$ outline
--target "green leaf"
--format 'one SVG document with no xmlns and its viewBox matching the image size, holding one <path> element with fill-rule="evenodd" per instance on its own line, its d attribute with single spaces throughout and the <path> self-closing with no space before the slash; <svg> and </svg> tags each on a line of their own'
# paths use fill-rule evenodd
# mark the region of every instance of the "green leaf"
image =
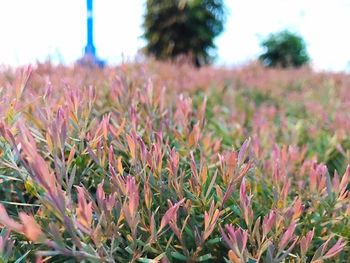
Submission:
<svg viewBox="0 0 350 263">
<path fill-rule="evenodd" d="M 214 259 L 214 258 L 210 253 L 208 254 L 198 257 L 196 261 L 199 262 L 206 261 L 210 259 Z"/>
<path fill-rule="evenodd" d="M 160 254 L 155 258 L 153 259 L 144 258 L 140 258 L 137 260 L 138 262 L 149 263 L 156 263 L 160 261 L 164 256 L 166 254 L 165 252 Z"/>
<path fill-rule="evenodd" d="M 19 263 L 24 262 L 24 260 L 31 251 L 30 249 L 29 251 L 28 251 L 15 261 L 14 263 Z"/>
<path fill-rule="evenodd" d="M 188 260 L 187 259 L 187 257 L 180 253 L 176 251 L 177 252 L 171 252 L 171 256 L 176 259 L 184 261 Z"/>
<path fill-rule="evenodd" d="M 144 258 L 140 258 L 136 261 L 146 263 L 154 263 L 156 262 L 152 259 Z"/>
<path fill-rule="evenodd" d="M 215 238 L 214 238 L 207 241 L 206 244 L 211 245 L 213 245 L 221 242 L 221 238 L 219 237 Z"/>
</svg>

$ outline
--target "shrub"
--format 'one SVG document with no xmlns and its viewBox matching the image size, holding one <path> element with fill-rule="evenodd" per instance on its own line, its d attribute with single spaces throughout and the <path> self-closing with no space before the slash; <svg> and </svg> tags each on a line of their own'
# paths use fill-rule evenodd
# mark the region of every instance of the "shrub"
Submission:
<svg viewBox="0 0 350 263">
<path fill-rule="evenodd" d="M 266 39 L 262 41 L 261 45 L 264 49 L 264 53 L 260 55 L 259 59 L 265 66 L 272 67 L 280 67 L 284 68 L 291 67 L 299 67 L 308 63 L 309 61 L 309 56 L 308 56 L 305 44 L 302 38 L 296 34 L 292 33 L 288 31 L 283 31 L 278 33 L 272 34 Z"/>
<path fill-rule="evenodd" d="M 331 99 L 340 101 L 333 104 L 326 103 L 322 97 L 330 90 L 326 80 L 336 78 L 332 74 L 325 77 L 302 70 L 296 71 L 265 70 L 258 67 L 226 72 L 210 68 L 195 69 L 187 66 L 182 67 L 158 63 L 124 64 L 118 68 L 92 69 L 54 67 L 39 65 L 31 75 L 28 71 L 5 72 L 0 74 L 0 151 L 0 261 L 6 262 L 120 262 L 323 262 L 329 259 L 333 262 L 347 262 L 350 249 L 348 245 L 350 229 L 349 165 L 342 174 L 330 174 L 327 166 L 318 160 L 337 162 L 334 168 L 346 166 L 350 150 L 345 140 L 349 137 L 349 117 L 347 112 L 349 93 L 343 86 L 334 86 Z M 280 85 L 287 86 L 301 79 L 306 80 L 298 90 L 286 90 L 282 97 Z M 313 144 L 335 137 L 334 144 L 326 145 L 331 153 L 319 149 Z M 334 158 L 336 152 L 342 152 L 342 158 Z M 301 141 L 299 133 L 308 133 Z M 302 125 L 294 125 L 302 118 Z M 350 78 L 343 75 L 345 83 Z M 290 107 L 296 104 L 304 107 Z"/>
<path fill-rule="evenodd" d="M 146 52 L 153 55 L 159 59 L 171 59 L 179 57 L 181 55 L 191 57 L 193 64 L 198 66 L 209 63 L 212 60 L 215 48 L 214 39 L 217 36 L 223 31 L 224 16 L 224 6 L 222 0 L 162 0 L 148 0 L 144 22 L 145 33 L 144 35 L 147 41 Z"/>
</svg>

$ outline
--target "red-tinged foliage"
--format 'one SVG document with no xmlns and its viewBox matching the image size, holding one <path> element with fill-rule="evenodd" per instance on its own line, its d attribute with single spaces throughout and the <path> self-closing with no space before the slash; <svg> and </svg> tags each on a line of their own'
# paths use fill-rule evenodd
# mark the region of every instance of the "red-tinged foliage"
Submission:
<svg viewBox="0 0 350 263">
<path fill-rule="evenodd" d="M 92 69 L 41 64 L 31 68 L 5 71 L 0 73 L 0 215 L 0 259 L 4 262 L 11 262 L 21 257 L 29 262 L 60 262 L 64 261 L 95 262 L 234 262 L 347 262 L 349 254 L 350 212 L 349 180 L 350 146 L 349 134 L 350 77 L 342 74 L 315 73 L 307 69 L 289 70 L 265 69 L 256 64 L 233 70 L 204 67 L 199 70 L 186 65 L 163 64 L 149 60 L 148 62 L 123 64 L 115 68 Z"/>
</svg>

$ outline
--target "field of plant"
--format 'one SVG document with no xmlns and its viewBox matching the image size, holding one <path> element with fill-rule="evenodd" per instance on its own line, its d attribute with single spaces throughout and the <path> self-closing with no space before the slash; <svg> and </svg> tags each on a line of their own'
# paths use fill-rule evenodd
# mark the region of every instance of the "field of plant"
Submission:
<svg viewBox="0 0 350 263">
<path fill-rule="evenodd" d="M 350 262 L 350 197 L 349 193 L 350 165 L 350 76 L 339 74 L 315 73 L 308 69 L 288 70 L 266 69 L 254 64 L 235 70 L 216 69 L 208 67 L 197 69 L 184 65 L 165 64 L 151 61 L 145 63 L 132 63 L 104 69 L 71 68 L 41 64 L 33 68 L 19 69 L 2 69 L 0 76 L 0 262 L 247 262 Z"/>
</svg>

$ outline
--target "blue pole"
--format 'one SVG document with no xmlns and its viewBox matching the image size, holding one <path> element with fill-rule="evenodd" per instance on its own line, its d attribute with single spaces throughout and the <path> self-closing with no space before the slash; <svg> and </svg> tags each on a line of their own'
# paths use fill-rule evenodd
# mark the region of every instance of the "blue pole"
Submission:
<svg viewBox="0 0 350 263">
<path fill-rule="evenodd" d="M 91 56 L 95 57 L 96 53 L 96 50 L 93 43 L 93 0 L 87 0 L 87 44 L 85 48 L 85 55 Z"/>
<path fill-rule="evenodd" d="M 93 0 L 87 0 L 87 42 L 86 44 L 83 58 L 78 61 L 81 65 L 89 65 L 93 66 L 94 65 L 99 67 L 102 68 L 105 66 L 105 61 L 102 60 L 96 57 L 96 50 L 93 41 Z"/>
</svg>

